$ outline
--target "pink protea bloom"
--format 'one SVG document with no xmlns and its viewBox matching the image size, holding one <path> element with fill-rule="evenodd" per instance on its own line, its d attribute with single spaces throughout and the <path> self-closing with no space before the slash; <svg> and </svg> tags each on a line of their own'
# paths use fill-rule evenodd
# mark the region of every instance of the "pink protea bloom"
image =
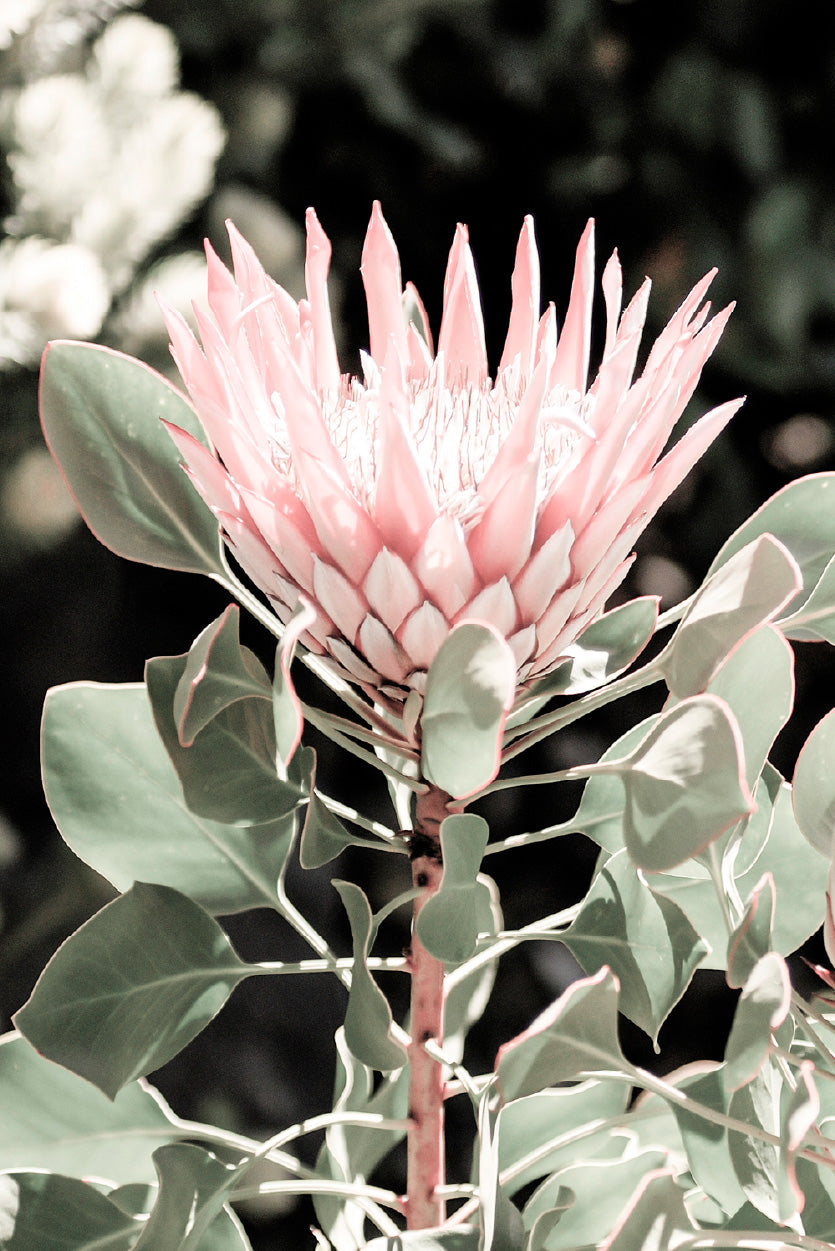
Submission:
<svg viewBox="0 0 835 1251">
<path fill-rule="evenodd" d="M 340 373 L 326 285 L 332 248 L 312 209 L 307 211 L 306 298 L 297 303 L 266 274 L 250 247 L 230 224 L 234 278 L 207 245 L 209 316 L 196 312 L 203 350 L 178 314 L 167 310 L 172 352 L 213 450 L 176 428 L 171 431 L 198 491 L 215 513 L 231 550 L 286 623 L 302 595 L 316 608 L 316 620 L 300 639 L 377 702 L 397 712 L 411 689 L 422 690 L 429 665 L 454 625 L 468 619 L 490 624 L 509 643 L 520 687 L 550 671 L 626 575 L 637 536 L 732 416 L 741 401 L 728 402 L 704 415 L 665 456 L 662 450 L 731 314 L 730 306 L 708 321 L 708 275 L 694 288 L 654 344 L 639 378 L 633 379 L 650 286 L 646 281 L 621 316 L 621 269 L 615 252 L 602 273 L 607 327 L 601 363 L 593 384 L 587 386 L 594 278 L 593 225 L 590 221 L 579 244 L 568 308 L 559 334 L 553 304 L 540 316 L 539 265 L 532 220 L 526 217 L 517 248 L 508 334 L 494 379 L 489 375 L 478 286 L 466 228 L 458 225 L 447 266 L 438 350 L 433 352 L 422 304 L 410 284 L 404 293 L 395 243 L 375 202 L 360 266 L 368 304 L 370 352 L 362 358 L 363 379 Z"/>
</svg>

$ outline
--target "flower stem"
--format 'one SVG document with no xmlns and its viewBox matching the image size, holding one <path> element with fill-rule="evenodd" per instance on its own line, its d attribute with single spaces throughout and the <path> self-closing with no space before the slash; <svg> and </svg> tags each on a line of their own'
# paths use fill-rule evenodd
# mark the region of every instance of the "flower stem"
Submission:
<svg viewBox="0 0 835 1251">
<path fill-rule="evenodd" d="M 425 1044 L 432 1041 L 441 1046 L 443 1042 L 444 968 L 442 962 L 431 956 L 418 939 L 415 926 L 422 907 L 438 889 L 443 873 L 440 840 L 440 824 L 449 813 L 446 804 L 449 797 L 434 786 L 417 797 L 414 835 L 412 839 L 412 874 L 414 886 L 419 892 L 414 902 L 414 920 L 409 963 L 412 974 L 409 1109 L 409 1127 L 407 1155 L 407 1220 L 409 1229 L 424 1229 L 441 1225 L 445 1218 L 445 1202 L 439 1191 L 445 1181 L 444 1138 L 444 1084 L 442 1063 L 427 1052 Z"/>
</svg>

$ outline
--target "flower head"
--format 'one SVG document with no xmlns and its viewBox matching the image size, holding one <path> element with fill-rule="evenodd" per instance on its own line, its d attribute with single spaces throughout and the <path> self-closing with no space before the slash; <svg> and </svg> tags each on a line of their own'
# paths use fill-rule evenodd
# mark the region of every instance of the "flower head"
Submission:
<svg viewBox="0 0 835 1251">
<path fill-rule="evenodd" d="M 375 202 L 361 261 L 371 336 L 360 379 L 340 373 L 326 290 L 331 248 L 313 210 L 307 210 L 306 298 L 297 303 L 267 276 L 248 244 L 230 224 L 234 278 L 207 244 L 210 316 L 196 312 L 202 349 L 177 313 L 166 311 L 173 354 L 213 450 L 178 429 L 171 430 L 197 488 L 214 512 L 238 561 L 287 622 L 301 595 L 316 608 L 316 619 L 301 640 L 377 701 L 397 710 L 411 689 L 422 690 L 428 667 L 453 626 L 467 619 L 488 623 L 508 642 L 521 686 L 551 670 L 627 573 L 635 539 L 740 405 L 732 401 L 704 415 L 666 455 L 662 451 L 730 314 L 730 306 L 708 321 L 707 276 L 694 288 L 654 344 L 640 376 L 633 379 L 649 291 L 648 280 L 621 314 L 621 270 L 615 252 L 602 273 L 607 328 L 601 363 L 593 384 L 587 386 L 594 277 L 593 222 L 581 237 L 566 316 L 559 332 L 553 304 L 540 316 L 539 265 L 532 220 L 526 217 L 517 248 L 508 334 L 494 379 L 489 375 L 478 286 L 466 228 L 458 226 L 448 262 L 437 352 L 416 290 L 403 286 L 395 243 Z"/>
</svg>

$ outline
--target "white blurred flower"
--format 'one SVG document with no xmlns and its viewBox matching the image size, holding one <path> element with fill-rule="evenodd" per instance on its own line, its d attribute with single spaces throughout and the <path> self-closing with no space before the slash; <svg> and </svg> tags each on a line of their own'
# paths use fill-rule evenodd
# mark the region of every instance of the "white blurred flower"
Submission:
<svg viewBox="0 0 835 1251">
<path fill-rule="evenodd" d="M 33 237 L 22 240 L 6 240 L 0 243 L 0 364 L 30 364 L 36 362 L 47 340 L 54 338 L 89 338 L 99 330 L 110 303 L 109 287 L 97 257 L 85 248 L 72 244 L 57 244 L 49 240 Z"/>
<path fill-rule="evenodd" d="M 93 188 L 100 185 L 105 178 L 111 151 L 111 140 L 104 115 L 88 84 L 78 75 L 61 74 L 32 81 L 16 91 L 5 93 L 2 124 L 4 144 L 8 151 L 7 159 L 16 194 L 15 212 L 5 225 L 13 235 L 40 234 L 63 240 L 68 239 L 74 218 L 83 208 Z"/>
<path fill-rule="evenodd" d="M 178 57 L 173 38 L 165 28 L 139 15 L 127 14 L 115 19 L 96 41 L 82 73 L 50 75 L 4 93 L 0 101 L 0 136 L 7 151 L 15 208 L 4 224 L 11 235 L 47 235 L 63 243 L 80 245 L 98 256 L 114 293 L 128 284 L 138 263 L 207 195 L 213 180 L 215 164 L 225 138 L 217 110 L 197 96 L 178 90 Z"/>
<path fill-rule="evenodd" d="M 40 0 L 4 0 L 0 12 L 0 50 L 8 48 L 14 39 L 25 31 L 36 15 L 41 5 Z"/>
<path fill-rule="evenodd" d="M 140 15 L 124 15 L 108 26 L 94 45 L 86 76 L 96 88 L 111 120 L 133 125 L 142 120 L 147 105 L 176 92 L 179 84 L 179 56 L 175 39 L 167 27 L 153 23 Z"/>
</svg>

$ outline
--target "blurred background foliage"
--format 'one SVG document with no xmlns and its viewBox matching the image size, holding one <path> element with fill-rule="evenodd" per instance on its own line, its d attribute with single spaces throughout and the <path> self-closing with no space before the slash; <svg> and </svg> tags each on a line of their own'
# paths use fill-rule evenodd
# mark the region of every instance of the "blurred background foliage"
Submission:
<svg viewBox="0 0 835 1251">
<path fill-rule="evenodd" d="M 498 356 L 509 309 L 513 249 L 524 213 L 535 215 L 543 265 L 543 294 L 564 311 L 576 241 L 589 214 L 597 218 L 599 256 L 618 246 L 630 294 L 648 272 L 654 280 L 649 332 L 657 331 L 695 280 L 716 264 L 716 304 L 737 299 L 736 313 L 703 379 L 692 413 L 741 392 L 749 397 L 743 412 L 646 534 L 624 595 L 657 592 L 670 604 L 690 591 L 731 529 L 778 487 L 802 473 L 835 467 L 835 205 L 832 164 L 835 76 L 835 6 L 827 0 L 360 0 L 3 0 L 0 9 L 0 625 L 4 651 L 0 691 L 7 727 L 0 798 L 0 1016 L 4 1027 L 59 940 L 107 898 L 110 889 L 61 850 L 40 793 L 37 726 L 47 686 L 74 679 L 139 680 L 146 655 L 181 652 L 224 602 L 212 584 L 118 562 L 85 532 L 44 449 L 37 421 L 37 364 L 45 342 L 55 337 L 96 339 L 170 369 L 154 290 L 185 311 L 202 293 L 201 239 L 207 234 L 224 254 L 223 219 L 232 217 L 276 278 L 298 297 L 303 275 L 303 211 L 313 203 L 334 244 L 333 292 L 346 370 L 367 339 L 358 261 L 372 199 L 380 198 L 400 249 L 404 276 L 417 282 L 437 331 L 444 264 L 456 220 L 468 222 L 481 282 L 491 360 Z M 315 998 L 295 985 L 242 987 L 222 1025 L 160 1079 L 180 1111 L 257 1129 L 283 1123 L 328 1098 L 333 1056 L 311 1049 L 312 1017 L 338 1024 L 341 1004 Z M 594 852 L 578 837 L 499 876 L 512 923 L 572 899 L 593 868 Z M 553 948 L 528 950 L 501 971 L 503 1029 L 520 1028 L 572 975 L 571 964 Z M 711 1048 L 731 1008 L 716 979 L 704 974 L 688 995 L 689 1027 L 665 1026 L 665 1067 Z M 800 648 L 798 728 L 780 739 L 777 764 L 790 775 L 798 744 L 832 702 L 834 666 L 822 649 Z M 643 706 L 639 701 L 542 747 L 542 768 L 593 759 Z M 506 791 L 488 815 L 505 832 L 569 815 L 575 795 L 513 799 Z M 290 956 L 291 938 L 265 919 L 229 923 L 243 954 Z M 323 879 L 298 879 L 296 886 L 326 929 L 333 903 Z M 333 787 L 359 804 L 380 804 L 376 784 L 352 770 Z M 710 1004 L 704 1037 L 692 1028 L 693 1009 Z M 487 1064 L 499 1025 L 488 1021 L 483 1048 Z M 647 1043 L 629 1034 L 627 1042 L 646 1063 Z M 253 629 L 250 645 L 270 649 Z"/>
</svg>

